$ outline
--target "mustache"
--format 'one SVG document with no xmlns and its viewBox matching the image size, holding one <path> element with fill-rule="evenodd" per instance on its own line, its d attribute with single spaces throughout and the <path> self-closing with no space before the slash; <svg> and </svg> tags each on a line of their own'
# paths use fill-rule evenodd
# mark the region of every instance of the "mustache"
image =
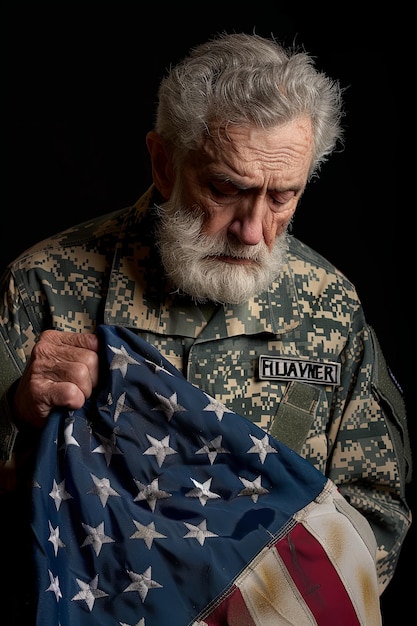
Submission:
<svg viewBox="0 0 417 626">
<path fill-rule="evenodd" d="M 261 260 L 268 251 L 264 242 L 261 242 L 255 246 L 248 246 L 234 240 L 234 236 L 223 234 L 221 235 L 201 236 L 200 241 L 196 246 L 196 250 L 202 255 L 215 258 L 224 256 L 238 259 L 251 260 L 256 262 Z"/>
<path fill-rule="evenodd" d="M 269 252 L 264 240 L 255 245 L 244 245 L 233 235 L 226 232 L 211 234 L 202 233 L 204 222 L 204 214 L 200 208 L 195 206 L 188 210 L 172 206 L 170 201 L 161 206 L 156 206 L 157 213 L 165 226 L 169 226 L 171 234 L 177 233 L 181 240 L 177 239 L 184 253 L 198 254 L 199 258 L 210 257 L 229 257 L 237 259 L 251 260 L 255 262 L 260 262 L 268 256 Z M 185 232 L 189 235 L 185 238 L 181 237 Z"/>
</svg>

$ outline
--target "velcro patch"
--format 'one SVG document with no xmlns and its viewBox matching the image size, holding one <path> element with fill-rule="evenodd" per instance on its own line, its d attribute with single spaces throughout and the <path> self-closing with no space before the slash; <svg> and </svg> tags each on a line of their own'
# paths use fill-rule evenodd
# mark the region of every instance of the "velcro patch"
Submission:
<svg viewBox="0 0 417 626">
<path fill-rule="evenodd" d="M 286 358 L 273 356 L 261 355 L 259 358 L 259 378 L 262 380 L 270 379 L 287 380 L 296 380 L 325 385 L 331 385 L 335 386 L 340 384 L 340 363 L 334 362 L 322 362 L 303 359 Z"/>
</svg>

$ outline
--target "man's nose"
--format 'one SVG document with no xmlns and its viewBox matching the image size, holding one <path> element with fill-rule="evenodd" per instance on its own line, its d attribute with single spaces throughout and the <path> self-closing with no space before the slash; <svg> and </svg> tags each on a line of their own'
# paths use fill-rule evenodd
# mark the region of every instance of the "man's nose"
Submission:
<svg viewBox="0 0 417 626">
<path fill-rule="evenodd" d="M 259 199 L 254 202 L 247 202 L 237 208 L 233 220 L 230 224 L 228 229 L 242 244 L 249 245 L 257 245 L 263 238 L 263 224 L 266 207 L 266 203 L 264 199 Z"/>
</svg>

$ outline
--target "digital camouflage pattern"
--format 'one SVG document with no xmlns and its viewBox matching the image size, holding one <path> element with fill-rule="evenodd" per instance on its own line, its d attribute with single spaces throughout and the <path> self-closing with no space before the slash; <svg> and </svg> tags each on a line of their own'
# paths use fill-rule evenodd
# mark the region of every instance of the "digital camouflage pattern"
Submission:
<svg viewBox="0 0 417 626">
<path fill-rule="evenodd" d="M 290 235 L 287 263 L 269 290 L 238 306 L 200 306 L 171 289 L 164 276 L 154 242 L 154 221 L 152 186 L 135 205 L 73 227 L 32 247 L 10 265 L 3 277 L 0 316 L 0 376 L 2 400 L 0 434 L 2 459 L 9 459 L 17 433 L 11 422 L 6 389 L 21 373 L 40 332 L 50 328 L 76 332 L 93 332 L 99 324 L 128 327 L 157 348 L 192 383 L 297 451 L 336 483 L 347 500 L 367 518 L 376 534 L 379 584 L 381 594 L 393 576 L 402 543 L 410 525 L 412 516 L 405 500 L 405 483 L 411 479 L 411 457 L 403 398 L 388 369 L 372 328 L 368 326 L 355 288 L 347 278 L 313 250 Z"/>
</svg>

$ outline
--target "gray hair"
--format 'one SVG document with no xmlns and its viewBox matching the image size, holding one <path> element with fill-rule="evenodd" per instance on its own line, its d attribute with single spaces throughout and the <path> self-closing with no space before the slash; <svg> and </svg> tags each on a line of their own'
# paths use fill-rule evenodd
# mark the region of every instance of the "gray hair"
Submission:
<svg viewBox="0 0 417 626">
<path fill-rule="evenodd" d="M 314 150 L 310 173 L 310 178 L 344 137 L 341 126 L 342 110 L 342 90 L 337 82 L 316 69 L 313 58 L 307 52 L 284 48 L 273 39 L 267 39 L 254 34 L 237 33 L 229 34 L 223 33 L 191 50 L 188 56 L 171 68 L 159 87 L 155 130 L 174 147 L 174 159 L 177 165 L 182 161 L 188 151 L 198 149 L 207 135 L 227 129 L 228 124 L 243 125 L 254 125 L 265 129 L 280 125 L 299 117 L 309 116 L 313 125 Z"/>
</svg>

